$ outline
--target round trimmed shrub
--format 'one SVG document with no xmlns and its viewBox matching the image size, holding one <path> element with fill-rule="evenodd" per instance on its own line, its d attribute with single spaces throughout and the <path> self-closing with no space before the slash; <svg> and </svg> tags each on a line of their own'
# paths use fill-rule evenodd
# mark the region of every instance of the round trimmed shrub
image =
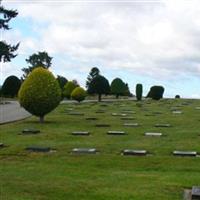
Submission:
<svg viewBox="0 0 200 200">
<path fill-rule="evenodd" d="M 175 97 L 176 99 L 180 99 L 180 95 L 176 95 Z"/>
<path fill-rule="evenodd" d="M 13 97 L 17 96 L 19 90 L 21 85 L 21 82 L 19 78 L 15 76 L 12 75 L 12 76 L 7 77 L 3 84 L 1 92 L 2 94 L 2 96 L 6 97 L 15 98 Z"/>
<path fill-rule="evenodd" d="M 84 100 L 86 96 L 86 91 L 81 87 L 76 87 L 71 94 L 72 99 L 76 100 L 76 101 L 80 102 Z"/>
<path fill-rule="evenodd" d="M 20 90 L 19 91 L 19 101 L 21 105 L 22 106 L 29 112 L 34 115 L 40 117 L 40 122 L 44 122 L 44 116 L 48 113 L 50 112 L 57 107 L 60 102 L 61 98 L 61 90 L 57 81 L 51 72 L 46 69 L 40 67 L 33 70 L 26 79 L 21 86 Z"/>
<path fill-rule="evenodd" d="M 112 81 L 111 86 L 111 93 L 117 96 L 115 97 L 118 99 L 120 95 L 122 95 L 126 92 L 127 88 L 125 83 L 119 78 L 116 78 Z"/>
<path fill-rule="evenodd" d="M 71 94 L 73 90 L 77 87 L 79 87 L 72 81 L 68 81 L 64 87 L 63 92 L 63 96 L 69 99 L 71 98 Z"/>
</svg>

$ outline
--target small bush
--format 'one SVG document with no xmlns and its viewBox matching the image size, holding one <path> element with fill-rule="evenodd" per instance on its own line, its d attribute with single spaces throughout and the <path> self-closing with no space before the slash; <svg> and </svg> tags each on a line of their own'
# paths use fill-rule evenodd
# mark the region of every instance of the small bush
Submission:
<svg viewBox="0 0 200 200">
<path fill-rule="evenodd" d="M 40 117 L 40 122 L 44 122 L 44 116 L 48 113 L 50 112 L 57 107 L 61 99 L 61 90 L 59 86 L 58 82 L 53 75 L 53 74 L 46 69 L 45 69 L 41 67 L 34 69 L 29 75 L 23 83 L 19 91 L 19 101 L 21 105 L 22 106 L 29 112 L 32 114 Z"/>
<path fill-rule="evenodd" d="M 176 99 L 180 99 L 180 95 L 176 95 L 175 97 Z"/>
<path fill-rule="evenodd" d="M 2 96 L 7 97 L 13 98 L 17 96 L 19 90 L 21 85 L 21 82 L 19 78 L 15 76 L 11 76 L 7 77 L 3 84 L 1 91 L 2 95 Z"/>
<path fill-rule="evenodd" d="M 80 102 L 84 100 L 86 96 L 86 91 L 82 88 L 80 87 L 76 87 L 71 94 L 72 99 L 76 100 L 76 101 Z"/>
<path fill-rule="evenodd" d="M 71 98 L 71 95 L 72 91 L 78 86 L 72 81 L 68 81 L 64 87 L 63 92 L 63 96 L 69 99 Z"/>
</svg>

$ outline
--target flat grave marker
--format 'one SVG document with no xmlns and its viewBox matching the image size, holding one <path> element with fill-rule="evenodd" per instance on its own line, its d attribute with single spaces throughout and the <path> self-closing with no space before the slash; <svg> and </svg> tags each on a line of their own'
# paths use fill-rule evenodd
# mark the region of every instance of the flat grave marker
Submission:
<svg viewBox="0 0 200 200">
<path fill-rule="evenodd" d="M 175 150 L 177 151 L 173 151 L 173 155 L 176 156 L 184 156 L 182 157 L 186 156 L 191 157 L 196 157 L 197 156 L 197 152 L 195 151 L 179 151 Z"/>
<path fill-rule="evenodd" d="M 174 114 L 182 114 L 183 112 L 179 110 L 175 110 L 171 112 Z"/>
<path fill-rule="evenodd" d="M 127 133 L 123 131 L 108 131 L 107 134 L 110 135 L 125 135 Z"/>
<path fill-rule="evenodd" d="M 95 127 L 110 127 L 110 124 L 96 124 Z"/>
<path fill-rule="evenodd" d="M 75 131 L 71 133 L 73 134 L 71 135 L 80 136 L 87 136 L 91 134 L 87 131 Z"/>
<path fill-rule="evenodd" d="M 123 116 L 121 117 L 125 116 L 124 117 L 128 115 L 124 113 L 112 113 L 112 116 Z"/>
<path fill-rule="evenodd" d="M 130 149 L 126 149 L 122 151 L 122 154 L 128 156 L 146 156 L 147 155 L 147 151 L 145 150 L 138 150 Z"/>
<path fill-rule="evenodd" d="M 69 112 L 68 115 L 81 116 L 85 115 L 83 114 L 85 113 L 75 112 Z"/>
<path fill-rule="evenodd" d="M 148 132 L 147 133 L 146 131 L 145 136 L 148 136 L 159 137 L 163 135 L 162 133 Z"/>
<path fill-rule="evenodd" d="M 91 121 L 95 120 L 98 120 L 98 118 L 94 117 L 87 117 L 86 120 L 93 120 Z"/>
<path fill-rule="evenodd" d="M 200 110 L 200 107 L 199 106 L 194 109 L 199 110 Z"/>
<path fill-rule="evenodd" d="M 33 146 L 29 146 L 31 147 L 27 147 L 26 150 L 32 152 L 50 152 L 51 150 L 51 148 L 49 147 Z"/>
<path fill-rule="evenodd" d="M 162 127 L 166 128 L 171 127 L 171 124 L 161 124 L 157 123 L 159 124 L 155 124 L 155 127 Z"/>
<path fill-rule="evenodd" d="M 96 111 L 94 112 L 96 113 L 105 113 L 105 110 L 98 110 Z"/>
<path fill-rule="evenodd" d="M 191 193 L 192 197 L 192 200 L 200 200 L 200 186 L 193 186 L 192 189 Z"/>
<path fill-rule="evenodd" d="M 22 133 L 25 134 L 36 134 L 40 133 L 40 130 L 32 128 L 26 128 L 22 130 Z"/>
<path fill-rule="evenodd" d="M 97 152 L 98 151 L 94 148 L 74 148 L 73 150 L 72 148 L 72 153 L 77 154 L 96 154 Z"/>
<path fill-rule="evenodd" d="M 133 117 L 121 117 L 121 120 L 135 120 L 137 118 Z"/>
<path fill-rule="evenodd" d="M 5 144 L 4 143 L 0 143 L 0 148 L 6 147 L 5 146 Z"/>
<path fill-rule="evenodd" d="M 124 126 L 131 127 L 138 127 L 140 125 L 137 123 L 124 123 Z"/>
</svg>

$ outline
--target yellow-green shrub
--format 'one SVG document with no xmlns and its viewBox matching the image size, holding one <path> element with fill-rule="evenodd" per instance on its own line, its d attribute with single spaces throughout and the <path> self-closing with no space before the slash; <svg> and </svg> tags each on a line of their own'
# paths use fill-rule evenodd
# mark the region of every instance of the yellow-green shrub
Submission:
<svg viewBox="0 0 200 200">
<path fill-rule="evenodd" d="M 72 99 L 76 100 L 76 101 L 80 102 L 84 100 L 86 96 L 86 91 L 82 88 L 80 87 L 76 87 L 71 94 Z"/>
<path fill-rule="evenodd" d="M 51 72 L 46 69 L 40 67 L 35 69 L 34 69 L 25 80 L 21 86 L 20 90 L 18 95 L 20 104 L 29 112 L 34 115 L 40 117 L 40 121 L 43 122 L 44 118 L 45 115 L 50 112 L 57 107 L 61 99 L 61 90 L 57 81 Z"/>
</svg>

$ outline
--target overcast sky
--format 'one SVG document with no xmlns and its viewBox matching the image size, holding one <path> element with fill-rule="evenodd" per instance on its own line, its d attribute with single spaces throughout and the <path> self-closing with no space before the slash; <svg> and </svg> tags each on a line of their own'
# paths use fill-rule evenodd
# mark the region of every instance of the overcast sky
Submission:
<svg viewBox="0 0 200 200">
<path fill-rule="evenodd" d="M 18 56 L 9 63 L 3 64 L 0 83 L 2 83 L 7 76 L 13 74 L 19 77 L 22 75 L 21 68 L 28 66 L 24 60 L 30 55 L 39 51 L 47 51 L 53 58 L 53 62 L 51 70 L 55 75 L 62 75 L 69 79 L 77 79 L 80 84 L 84 87 L 87 75 L 92 67 L 98 67 L 103 75 L 111 82 L 113 78 L 119 77 L 129 84 L 131 91 L 134 93 L 136 83 L 142 83 L 146 94 L 151 85 L 163 85 L 165 88 L 165 96 L 172 97 L 179 93 L 182 97 L 200 98 L 200 0 L 191 0 L 185 1 L 181 0 L 151 1 L 99 1 L 92 0 L 88 1 L 46 0 L 3 0 L 3 5 L 8 8 L 18 9 L 19 14 L 11 23 L 12 30 L 3 32 L 3 38 L 11 43 L 15 43 L 20 41 L 20 47 L 18 51 Z"/>
</svg>

